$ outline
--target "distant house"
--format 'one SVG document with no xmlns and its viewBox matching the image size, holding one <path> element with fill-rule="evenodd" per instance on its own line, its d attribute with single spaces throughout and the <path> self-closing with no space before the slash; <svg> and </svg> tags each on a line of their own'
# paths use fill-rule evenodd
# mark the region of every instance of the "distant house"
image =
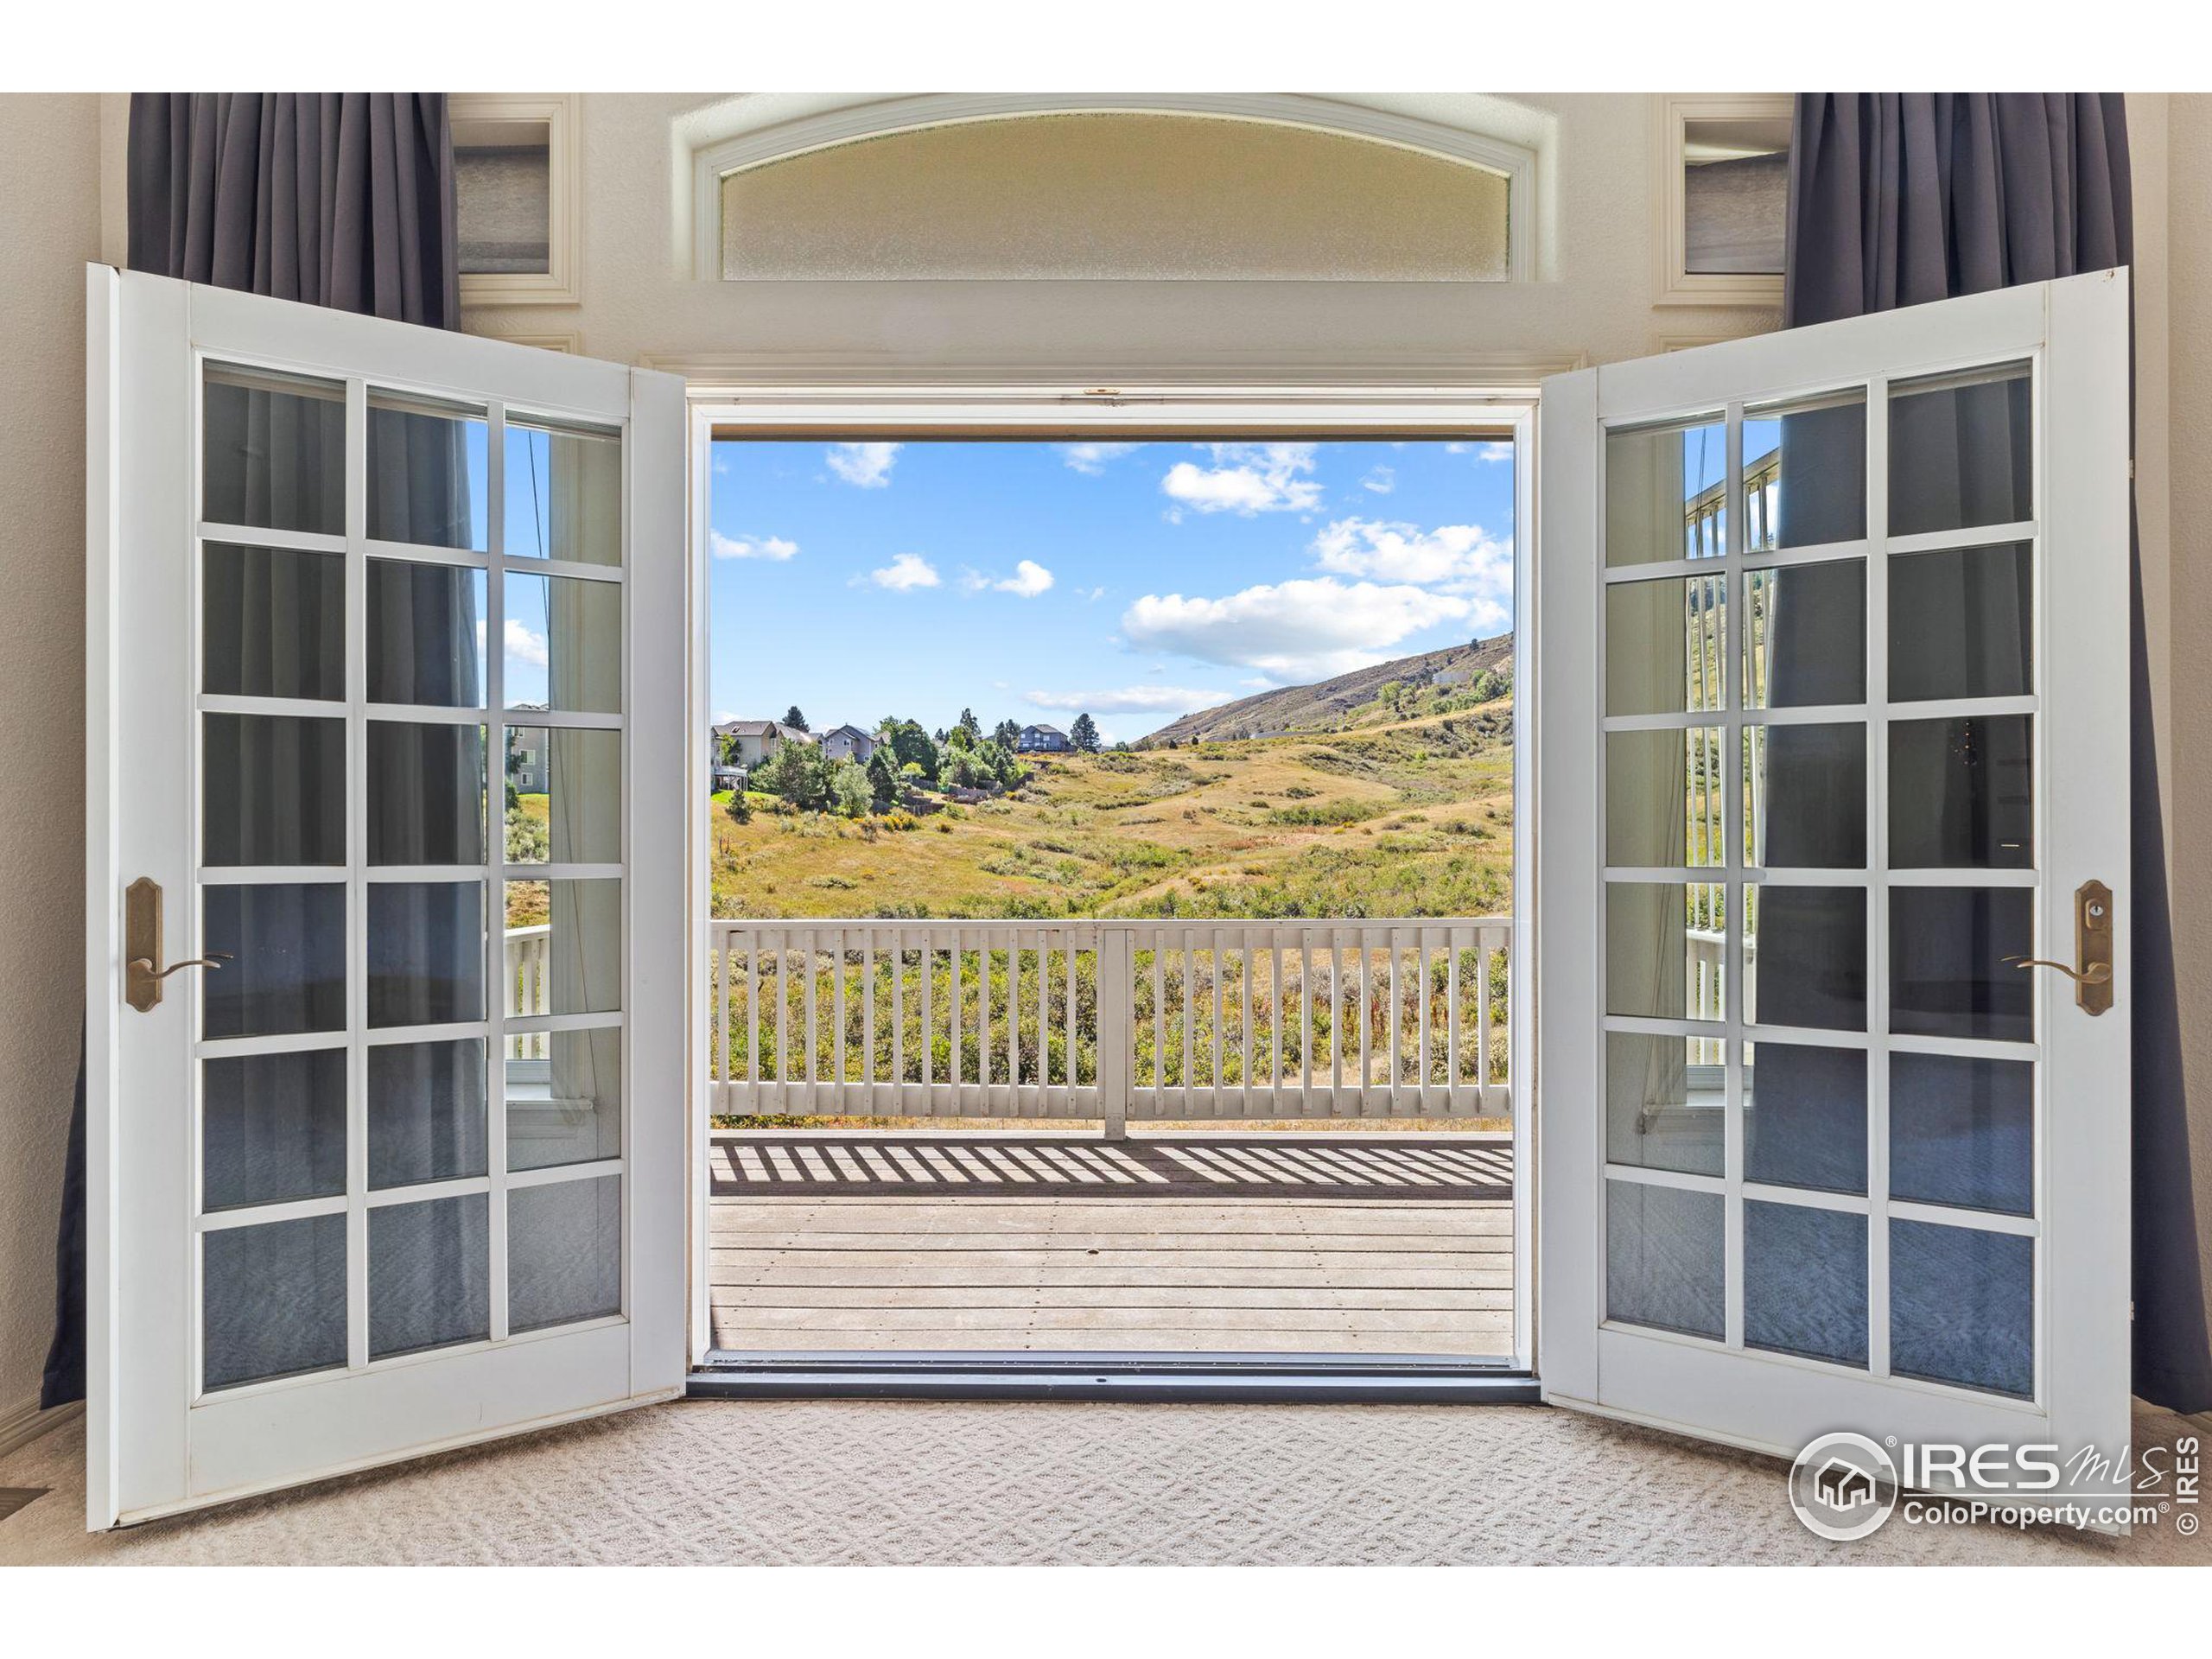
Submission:
<svg viewBox="0 0 2212 1659">
<path fill-rule="evenodd" d="M 1065 734 L 1055 727 L 1045 724 L 1031 724 L 1022 728 L 1015 746 L 1017 752 L 1026 753 L 1072 753 L 1075 746 Z"/>
<path fill-rule="evenodd" d="M 710 781 L 710 793 L 718 793 L 734 791 L 743 786 L 747 777 L 746 770 L 741 767 L 715 763 L 711 768 Z"/>
<path fill-rule="evenodd" d="M 815 742 L 813 734 L 772 720 L 733 720 L 713 726 L 713 761 L 721 762 L 727 748 L 728 761 L 748 769 L 759 766 L 785 741 Z"/>
<path fill-rule="evenodd" d="M 543 727 L 517 726 L 509 728 L 507 777 L 518 794 L 545 794 L 550 792 L 550 773 L 548 753 L 548 729 Z M 538 708 L 542 705 L 518 705 L 521 708 Z"/>
<path fill-rule="evenodd" d="M 821 734 L 819 739 L 824 755 L 833 762 L 849 759 L 865 766 L 881 745 L 882 739 L 849 723 Z"/>
</svg>

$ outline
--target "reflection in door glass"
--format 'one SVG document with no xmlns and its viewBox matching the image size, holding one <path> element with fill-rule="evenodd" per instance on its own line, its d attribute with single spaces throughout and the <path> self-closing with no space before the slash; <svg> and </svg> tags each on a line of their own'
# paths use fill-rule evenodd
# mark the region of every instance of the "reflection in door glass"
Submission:
<svg viewBox="0 0 2212 1659">
<path fill-rule="evenodd" d="M 1726 655 L 1726 578 L 1717 575 L 1688 579 L 1616 582 L 1606 588 L 1606 713 L 1615 715 L 1721 711 L 1724 705 L 1723 667 Z"/>
<path fill-rule="evenodd" d="M 210 362 L 206 370 L 202 429 L 202 517 L 207 522 L 334 536 L 345 534 L 345 387 L 340 383 Z"/>
<path fill-rule="evenodd" d="M 1611 431 L 1606 440 L 1606 563 L 1612 567 L 1688 558 L 1718 558 L 1726 552 L 1726 427 L 1714 419 L 1683 426 Z"/>
<path fill-rule="evenodd" d="M 1893 385 L 1891 390 L 1889 533 L 1898 537 L 2024 521 L 2034 517 L 2030 366 L 2016 364 Z"/>
<path fill-rule="evenodd" d="M 201 1238 L 202 1382 L 210 1390 L 346 1365 L 347 1357 L 346 1217 L 341 1212 L 206 1232 Z"/>
<path fill-rule="evenodd" d="M 1611 1179 L 1606 1182 L 1606 1318 L 1717 1339 L 1725 1334 L 1724 1199 L 1718 1194 Z"/>
<path fill-rule="evenodd" d="M 1890 697 L 1892 702 L 2024 695 L 2031 691 L 2031 549 L 2020 543 L 1894 556 L 1890 563 Z"/>
<path fill-rule="evenodd" d="M 487 550 L 486 514 L 488 502 L 487 425 L 483 412 L 373 391 L 368 406 L 367 535 L 373 539 L 480 551 Z"/>
<path fill-rule="evenodd" d="M 1868 1217 L 1860 1214 L 1749 1199 L 1744 1206 L 1744 1323 L 1746 1345 L 1863 1368 L 1868 1358 Z"/>
<path fill-rule="evenodd" d="M 1802 548 L 1862 539 L 1866 534 L 1866 448 L 1865 394 L 1856 389 L 1828 397 L 1789 405 L 1746 410 L 1741 428 L 1747 547 L 1753 550 Z"/>
</svg>

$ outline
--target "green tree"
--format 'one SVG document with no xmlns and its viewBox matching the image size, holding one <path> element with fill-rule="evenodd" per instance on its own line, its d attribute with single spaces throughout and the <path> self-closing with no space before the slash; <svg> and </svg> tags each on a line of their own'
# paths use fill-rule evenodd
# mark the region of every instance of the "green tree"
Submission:
<svg viewBox="0 0 2212 1659">
<path fill-rule="evenodd" d="M 1101 748 L 1101 740 L 1096 722 L 1087 712 L 1078 713 L 1069 734 L 1071 743 L 1079 753 L 1096 753 Z"/>
<path fill-rule="evenodd" d="M 868 769 L 848 757 L 828 766 L 829 806 L 840 816 L 855 820 L 867 815 L 872 803 L 872 789 Z"/>
<path fill-rule="evenodd" d="M 1010 752 L 1014 750 L 1018 743 L 1021 728 L 1018 723 L 1010 719 L 1004 719 L 998 723 L 992 734 L 993 740 L 999 747 Z"/>
<path fill-rule="evenodd" d="M 830 765 L 817 744 L 788 740 L 779 746 L 758 770 L 752 782 L 755 788 L 778 795 L 803 810 L 823 810 L 830 803 Z"/>
<path fill-rule="evenodd" d="M 938 747 L 918 721 L 893 720 L 887 721 L 883 729 L 887 733 L 896 764 L 902 773 L 909 766 L 918 769 L 921 781 L 925 784 L 936 779 L 938 766 Z"/>
<path fill-rule="evenodd" d="M 795 703 L 788 708 L 781 723 L 799 732 L 807 732 L 810 729 L 799 707 Z"/>
<path fill-rule="evenodd" d="M 897 801 L 899 791 L 899 774 L 892 750 L 887 745 L 875 748 L 868 764 L 867 771 L 870 786 L 872 804 L 879 810 L 887 810 Z"/>
<path fill-rule="evenodd" d="M 963 707 L 959 716 L 956 729 L 965 734 L 971 743 L 979 743 L 982 735 L 980 722 L 971 709 Z"/>
</svg>

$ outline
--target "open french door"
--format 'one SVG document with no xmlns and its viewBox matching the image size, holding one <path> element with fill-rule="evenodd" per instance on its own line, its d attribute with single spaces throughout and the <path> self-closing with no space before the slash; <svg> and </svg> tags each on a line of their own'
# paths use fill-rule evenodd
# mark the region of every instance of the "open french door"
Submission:
<svg viewBox="0 0 2212 1659">
<path fill-rule="evenodd" d="M 676 1393 L 685 1370 L 684 960 L 684 413 L 681 381 L 618 365 L 94 266 L 88 271 L 88 1522 L 99 1529 Z"/>
<path fill-rule="evenodd" d="M 2039 1444 L 2111 1461 L 2066 1465 L 2067 1495 L 2110 1497 L 2129 1435 L 2128 300 L 2125 270 L 2094 274 L 1589 370 L 1547 382 L 1539 416 L 1539 1367 L 1548 1399 L 1789 1456 L 1829 1431 L 1853 1430 L 1888 1446 Z"/>
</svg>

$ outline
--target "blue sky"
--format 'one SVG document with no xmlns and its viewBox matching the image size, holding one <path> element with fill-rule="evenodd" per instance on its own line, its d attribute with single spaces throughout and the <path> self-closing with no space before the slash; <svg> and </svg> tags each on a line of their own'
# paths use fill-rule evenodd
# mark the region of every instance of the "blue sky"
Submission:
<svg viewBox="0 0 2212 1659">
<path fill-rule="evenodd" d="M 1513 471 L 1510 445 L 1438 441 L 1288 443 L 805 442 L 732 441 L 716 444 L 711 489 L 714 718 L 776 718 L 796 702 L 817 730 L 899 713 L 937 729 L 971 706 L 987 728 L 1003 717 L 1066 725 L 1089 710 L 1109 741 L 1133 740 L 1193 709 L 1510 628 Z"/>
</svg>

